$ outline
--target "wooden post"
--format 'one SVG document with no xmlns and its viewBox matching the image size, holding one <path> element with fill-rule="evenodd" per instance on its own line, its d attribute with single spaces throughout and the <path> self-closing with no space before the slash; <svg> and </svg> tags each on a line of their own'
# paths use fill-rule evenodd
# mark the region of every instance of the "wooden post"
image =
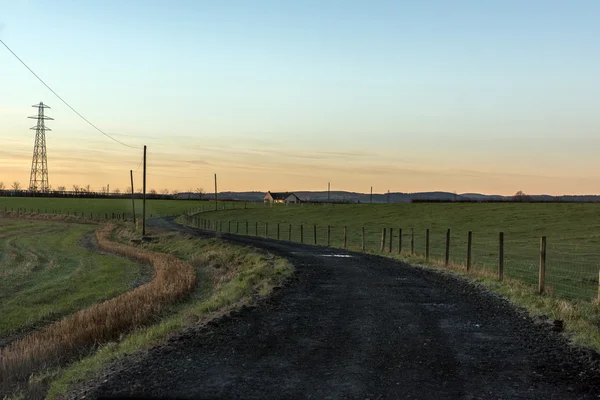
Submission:
<svg viewBox="0 0 600 400">
<path fill-rule="evenodd" d="M 328 225 L 327 230 L 327 247 L 330 247 L 331 241 L 331 227 L 332 226 Z"/>
<path fill-rule="evenodd" d="M 388 253 L 390 253 L 392 252 L 393 242 L 393 228 L 390 228 L 389 233 L 389 244 Z"/>
<path fill-rule="evenodd" d="M 598 297 L 597 301 L 600 302 L 600 271 L 599 269 L 599 273 L 598 288 Z"/>
<path fill-rule="evenodd" d="M 314 245 L 317 245 L 317 227 L 315 223 L 314 226 Z"/>
<path fill-rule="evenodd" d="M 143 166 L 143 211 L 142 216 L 143 220 L 142 227 L 142 235 L 145 236 L 146 234 L 146 180 L 146 172 L 147 160 L 146 156 L 147 152 L 146 149 L 147 149 L 146 145 L 144 145 Z"/>
<path fill-rule="evenodd" d="M 411 228 L 411 244 L 410 242 L 411 250 L 411 255 L 414 255 L 414 228 Z"/>
<path fill-rule="evenodd" d="M 347 226 L 344 226 L 344 249 L 348 248 L 347 247 Z"/>
<path fill-rule="evenodd" d="M 223 232 L 223 221 L 221 221 L 223 220 L 219 221 L 219 231 L 222 232 Z"/>
<path fill-rule="evenodd" d="M 292 226 L 293 225 L 289 224 L 288 237 L 288 241 L 291 242 L 292 238 Z"/>
<path fill-rule="evenodd" d="M 546 236 L 541 237 L 540 252 L 540 257 L 539 280 L 539 292 L 540 294 L 544 293 L 545 285 L 546 262 Z"/>
<path fill-rule="evenodd" d="M 467 272 L 470 271 L 472 260 L 472 231 L 468 231 L 467 253 L 466 268 Z"/>
<path fill-rule="evenodd" d="M 258 236 L 258 222 L 255 222 L 255 236 Z"/>
<path fill-rule="evenodd" d="M 385 248 L 386 238 L 386 228 L 382 228 L 381 243 L 380 253 L 381 252 L 383 252 Z"/>
<path fill-rule="evenodd" d="M 215 172 L 214 176 L 214 180 L 215 198 L 215 210 L 218 211 L 218 202 L 217 185 L 217 176 Z"/>
<path fill-rule="evenodd" d="M 501 282 L 503 280 L 504 258 L 504 233 L 500 231 L 499 236 L 499 249 L 498 270 L 498 278 Z"/>
<path fill-rule="evenodd" d="M 300 242 L 303 243 L 303 224 L 301 224 L 300 227 Z"/>
<path fill-rule="evenodd" d="M 363 225 L 362 230 L 362 250 L 364 253 L 365 249 L 365 229 Z"/>
<path fill-rule="evenodd" d="M 228 221 L 228 233 L 231 233 L 231 221 Z"/>
<path fill-rule="evenodd" d="M 249 223 L 247 220 L 245 223 L 246 228 L 245 230 L 245 234 L 248 235 L 249 233 Z"/>
<path fill-rule="evenodd" d="M 426 229 L 426 235 L 425 252 L 425 256 L 427 262 L 429 260 L 430 252 L 430 229 Z"/>
<path fill-rule="evenodd" d="M 277 223 L 277 240 L 280 240 L 280 223 Z"/>
<path fill-rule="evenodd" d="M 398 254 L 401 254 L 402 250 L 402 237 L 403 231 L 402 233 L 402 228 L 399 228 L 398 246 Z"/>
<path fill-rule="evenodd" d="M 451 230 L 449 229 L 447 230 L 446 239 L 445 259 L 445 266 L 447 267 L 449 266 L 450 256 L 450 236 Z"/>
</svg>

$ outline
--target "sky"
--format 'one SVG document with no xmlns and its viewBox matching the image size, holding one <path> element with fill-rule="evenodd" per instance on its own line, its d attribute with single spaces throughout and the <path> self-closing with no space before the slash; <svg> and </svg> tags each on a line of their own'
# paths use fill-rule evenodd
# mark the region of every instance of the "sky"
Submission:
<svg viewBox="0 0 600 400">
<path fill-rule="evenodd" d="M 0 180 L 7 186 L 16 181 L 27 187 L 35 134 L 32 105 L 42 101 L 51 107 L 46 113 L 54 118 L 46 135 L 50 185 L 71 187 L 75 184 L 125 189 L 129 184 L 129 170 L 135 170 L 135 187 L 141 187 L 142 146 L 148 149 L 148 190 L 214 190 L 213 173 L 218 175 L 219 191 L 279 191 L 326 190 L 329 181 L 333 190 L 388 192 L 446 191 L 512 195 L 519 190 L 539 194 L 600 194 L 600 91 L 599 2 L 590 0 L 564 1 L 553 0 L 355 1 L 351 0 L 153 1 L 0 0 L 0 38 L 69 104 L 99 128 L 132 148 L 116 143 L 84 122 L 30 73 L 4 46 L 0 47 Z"/>
</svg>

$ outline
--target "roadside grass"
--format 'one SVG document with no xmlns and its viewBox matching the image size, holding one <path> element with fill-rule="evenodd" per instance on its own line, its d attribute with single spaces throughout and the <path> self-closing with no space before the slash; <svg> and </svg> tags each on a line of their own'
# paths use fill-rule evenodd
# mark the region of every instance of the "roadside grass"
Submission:
<svg viewBox="0 0 600 400">
<path fill-rule="evenodd" d="M 150 230 L 150 234 L 156 240 L 139 244 L 139 248 L 173 255 L 193 265 L 198 283 L 186 301 L 172 306 L 165 310 L 165 317 L 154 325 L 140 328 L 127 335 L 121 340 L 113 340 L 101 346 L 95 353 L 64 368 L 51 370 L 32 378 L 49 386 L 47 399 L 57 399 L 69 391 L 76 389 L 77 385 L 92 378 L 110 364 L 131 355 L 154 346 L 166 343 L 171 336 L 181 332 L 187 327 L 198 325 L 216 316 L 222 315 L 244 304 L 250 304 L 258 298 L 266 296 L 272 292 L 273 288 L 281 286 L 286 278 L 292 273 L 293 269 L 287 261 L 270 255 L 260 254 L 248 248 L 227 244 L 217 239 L 201 239 L 191 236 Z M 120 228 L 114 237 L 122 243 L 128 243 L 139 236 L 127 228 Z"/>
<path fill-rule="evenodd" d="M 4 342 L 17 335 L 56 320 L 63 316 L 113 297 L 129 290 L 140 273 L 140 266 L 132 261 L 113 255 L 100 255 L 82 247 L 80 241 L 85 235 L 92 234 L 96 226 L 90 225 L 2 218 L 0 228 L 0 342 Z"/>
<path fill-rule="evenodd" d="M 600 204 L 483 203 L 479 204 L 451 203 L 416 203 L 409 204 L 306 204 L 204 212 L 194 215 L 195 218 L 219 222 L 219 228 L 226 232 L 245 234 L 248 225 L 248 234 L 276 238 L 279 223 L 280 239 L 301 242 L 301 235 L 304 243 L 326 245 L 329 228 L 331 247 L 344 247 L 344 226 L 347 230 L 347 248 L 357 250 L 362 249 L 362 228 L 365 228 L 365 250 L 379 251 L 383 227 L 387 229 L 386 250 L 389 245 L 389 229 L 392 228 L 392 252 L 397 253 L 400 240 L 399 229 L 403 229 L 401 240 L 403 249 L 410 249 L 412 229 L 415 253 L 425 255 L 426 229 L 430 231 L 430 257 L 444 258 L 446 234 L 450 228 L 450 258 L 453 263 L 466 264 L 468 231 L 473 231 L 472 264 L 478 268 L 492 271 L 497 267 L 499 232 L 504 232 L 504 264 L 505 276 L 533 284 L 537 283 L 541 235 L 547 237 L 547 284 L 563 297 L 570 299 L 591 300 L 597 296 L 598 274 L 600 267 Z"/>
<path fill-rule="evenodd" d="M 119 214 L 125 213 L 125 218 L 132 218 L 132 199 L 104 199 L 70 198 L 21 197 L 0 197 L 0 211 L 7 212 L 21 210 L 21 212 L 44 214 L 58 214 L 83 216 L 87 217 L 104 219 L 106 215 L 112 218 L 112 213 Z M 179 215 L 188 210 L 195 209 L 215 209 L 215 201 L 148 199 L 146 203 L 147 208 L 146 212 L 148 217 L 153 216 L 172 216 Z M 245 206 L 243 202 L 219 202 L 219 208 L 229 209 L 235 207 L 241 208 Z M 136 214 L 139 218 L 142 214 L 142 200 L 135 200 Z"/>
<path fill-rule="evenodd" d="M 540 295 L 536 288 L 519 280 L 509 278 L 499 281 L 496 274 L 488 270 L 477 269 L 466 272 L 464 265 L 450 264 L 448 268 L 444 266 L 444 261 L 438 260 L 425 261 L 422 257 L 403 254 L 390 256 L 413 266 L 435 269 L 443 273 L 450 273 L 486 287 L 490 290 L 503 296 L 513 304 L 524 309 L 532 316 L 546 316 L 554 320 L 561 320 L 564 324 L 564 336 L 575 345 L 585 347 L 600 351 L 600 303 L 595 301 L 571 300 L 559 297 L 551 290 Z"/>
<path fill-rule="evenodd" d="M 0 351 L 0 393 L 7 394 L 21 388 L 26 391 L 28 399 L 34 397 L 40 392 L 39 385 L 26 384 L 27 377 L 51 367 L 63 365 L 91 351 L 99 344 L 117 340 L 121 335 L 154 322 L 156 318 L 160 317 L 168 306 L 183 300 L 195 288 L 196 276 L 193 266 L 173 256 L 111 242 L 108 237 L 113 229 L 113 225 L 107 225 L 96 232 L 96 238 L 101 249 L 115 253 L 153 266 L 155 271 L 154 279 L 148 283 L 116 297 L 65 317 L 59 321 L 14 341 Z"/>
</svg>

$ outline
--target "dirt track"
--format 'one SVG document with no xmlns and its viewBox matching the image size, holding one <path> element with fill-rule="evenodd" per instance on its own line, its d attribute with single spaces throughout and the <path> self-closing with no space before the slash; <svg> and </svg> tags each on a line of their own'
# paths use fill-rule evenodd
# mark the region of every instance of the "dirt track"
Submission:
<svg viewBox="0 0 600 400">
<path fill-rule="evenodd" d="M 275 399 L 285 398 L 436 399 L 600 399 L 600 363 L 596 353 L 569 348 L 559 335 L 531 321 L 499 298 L 456 278 L 409 266 L 384 258 L 264 239 L 223 235 L 225 239 L 234 243 L 254 246 L 288 258 L 295 265 L 297 272 L 288 285 L 258 307 L 244 310 L 173 340 L 167 345 L 152 351 L 105 382 L 85 398 L 238 398 Z M 171 219 L 152 220 L 152 225 L 204 235 L 210 234 L 175 225 Z"/>
</svg>

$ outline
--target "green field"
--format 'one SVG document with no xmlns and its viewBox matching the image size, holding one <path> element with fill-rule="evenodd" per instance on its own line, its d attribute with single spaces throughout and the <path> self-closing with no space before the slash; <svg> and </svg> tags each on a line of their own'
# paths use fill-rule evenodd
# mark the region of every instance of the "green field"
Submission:
<svg viewBox="0 0 600 400">
<path fill-rule="evenodd" d="M 5 339 L 15 334 L 55 320 L 59 317 L 127 291 L 139 275 L 140 266 L 126 259 L 117 256 L 97 254 L 80 246 L 82 238 L 98 227 L 91 225 L 0 218 L 0 339 Z"/>
<path fill-rule="evenodd" d="M 473 268 L 497 270 L 499 233 L 504 231 L 504 266 L 505 276 L 519 279 L 531 284 L 537 284 L 539 266 L 540 236 L 547 236 L 547 284 L 554 292 L 569 298 L 590 299 L 597 296 L 600 261 L 600 204 L 537 204 L 523 203 L 497 204 L 488 203 L 475 204 L 455 203 L 436 204 L 417 203 L 413 204 L 295 205 L 200 213 L 196 217 L 213 221 L 218 220 L 220 229 L 245 234 L 247 221 L 249 234 L 277 238 L 277 224 L 279 224 L 279 238 L 287 240 L 290 234 L 293 241 L 301 241 L 301 224 L 304 243 L 315 243 L 314 229 L 316 224 L 316 244 L 327 245 L 328 225 L 330 230 L 330 245 L 343 248 L 343 232 L 346 225 L 348 249 L 361 250 L 362 227 L 365 227 L 366 251 L 380 251 L 382 228 L 386 228 L 386 252 L 389 247 L 389 229 L 392 228 L 392 253 L 398 253 L 399 229 L 402 229 L 402 250 L 410 252 L 412 228 L 414 232 L 414 250 L 417 255 L 424 255 L 426 230 L 430 230 L 430 258 L 439 260 L 445 257 L 446 230 L 451 228 L 450 253 L 451 263 L 466 264 L 468 230 L 473 232 Z"/>
<path fill-rule="evenodd" d="M 76 198 L 46 198 L 24 197 L 0 197 L 0 211 L 54 214 L 83 216 L 94 218 L 112 218 L 113 212 L 116 216 L 124 214 L 129 219 L 132 215 L 132 201 L 128 199 L 98 199 Z M 173 200 L 147 200 L 147 217 L 179 215 L 191 209 L 215 209 L 215 201 Z M 219 208 L 244 207 L 244 203 L 237 203 L 219 202 Z M 135 200 L 136 215 L 142 216 L 142 200 Z M 248 207 L 253 206 L 249 202 Z"/>
</svg>

